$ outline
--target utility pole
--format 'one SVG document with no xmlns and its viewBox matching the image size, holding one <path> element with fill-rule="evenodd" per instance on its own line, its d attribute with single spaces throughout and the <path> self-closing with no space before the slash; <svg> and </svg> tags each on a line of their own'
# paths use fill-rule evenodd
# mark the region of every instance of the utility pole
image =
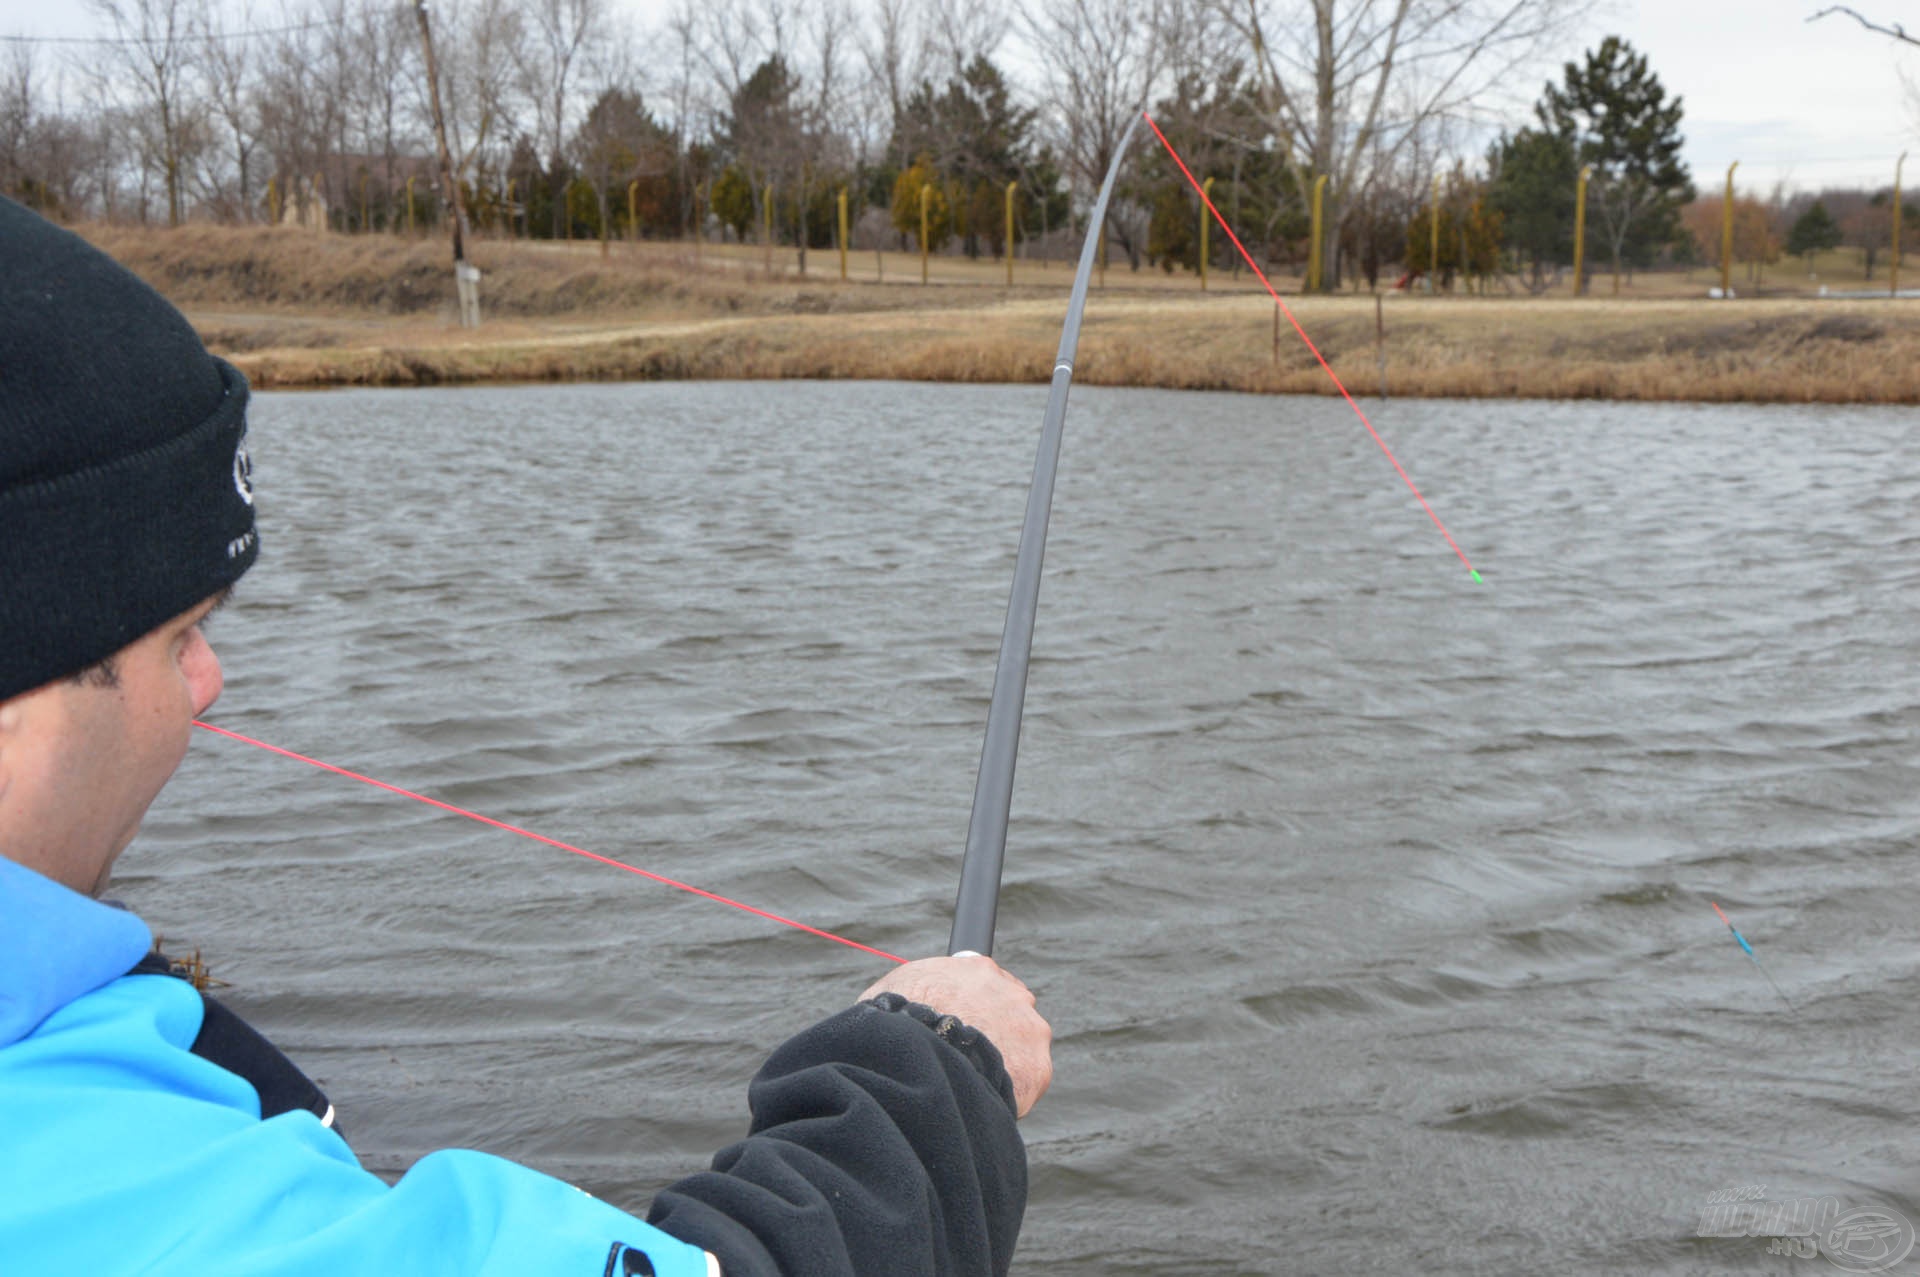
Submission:
<svg viewBox="0 0 1920 1277">
<path fill-rule="evenodd" d="M 465 245 L 467 217 L 463 196 L 455 174 L 451 152 L 448 145 L 426 0 L 415 0 L 415 12 L 423 44 L 425 67 L 429 82 L 429 97 L 443 184 L 452 208 L 452 245 L 457 290 L 459 295 L 462 327 L 478 327 L 480 323 L 478 292 L 479 271 L 466 260 Z"/>
</svg>

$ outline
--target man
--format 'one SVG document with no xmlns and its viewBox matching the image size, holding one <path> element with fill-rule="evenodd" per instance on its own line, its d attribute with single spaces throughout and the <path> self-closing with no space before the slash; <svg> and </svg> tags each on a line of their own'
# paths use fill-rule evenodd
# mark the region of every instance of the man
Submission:
<svg viewBox="0 0 1920 1277">
<path fill-rule="evenodd" d="M 535 1171 L 473 1151 L 440 1151 L 422 1159 L 392 1188 L 358 1166 L 320 1090 L 251 1028 L 171 972 L 136 915 L 97 899 L 148 808 L 186 752 L 191 724 L 221 693 L 221 668 L 199 627 L 259 553 L 245 434 L 246 385 L 157 294 L 76 237 L 0 199 L 0 1270 L 8 1274 L 662 1274 L 1004 1273 L 1026 1199 L 1025 1154 L 1015 1125 L 1050 1082 L 1049 1032 L 1025 986 L 985 958 L 935 958 L 899 967 L 852 1006 L 781 1045 L 750 1085 L 751 1134 L 654 1199 L 646 1222 Z"/>
</svg>

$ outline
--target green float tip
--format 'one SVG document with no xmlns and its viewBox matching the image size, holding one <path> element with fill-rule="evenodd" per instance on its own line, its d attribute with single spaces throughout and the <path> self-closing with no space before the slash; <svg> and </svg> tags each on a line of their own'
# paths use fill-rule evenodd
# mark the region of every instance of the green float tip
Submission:
<svg viewBox="0 0 1920 1277">
<path fill-rule="evenodd" d="M 1483 583 L 1483 579 L 1478 571 L 1470 569 L 1472 577 L 1476 583 Z"/>
</svg>

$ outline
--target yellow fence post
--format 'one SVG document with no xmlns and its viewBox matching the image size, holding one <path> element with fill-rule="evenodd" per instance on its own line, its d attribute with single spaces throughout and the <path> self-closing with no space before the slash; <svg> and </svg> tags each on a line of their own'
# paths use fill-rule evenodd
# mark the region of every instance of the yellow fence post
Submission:
<svg viewBox="0 0 1920 1277">
<path fill-rule="evenodd" d="M 1892 238 L 1890 262 L 1890 298 L 1897 298 L 1900 257 L 1901 224 L 1904 218 L 1901 204 L 1902 170 L 1907 153 L 1903 151 L 1896 165 L 1896 176 L 1893 191 L 1892 220 Z"/>
<path fill-rule="evenodd" d="M 773 187 L 770 182 L 765 188 L 763 197 L 764 217 L 764 229 L 763 234 L 766 274 L 771 278 L 772 270 L 773 209 Z"/>
<path fill-rule="evenodd" d="M 1439 271 L 1438 264 L 1439 229 L 1441 186 L 1441 177 L 1437 174 L 1432 181 L 1432 207 L 1430 219 L 1430 253 L 1428 283 L 1428 293 L 1436 296 Z"/>
<path fill-rule="evenodd" d="M 1733 256 L 1734 196 L 1733 180 L 1739 161 L 1734 161 L 1728 168 L 1724 185 L 1721 252 L 1722 280 L 1721 289 L 1722 299 L 1732 299 L 1731 272 Z"/>
<path fill-rule="evenodd" d="M 928 282 L 929 271 L 928 256 L 929 252 L 928 247 L 931 187 L 931 183 L 923 183 L 920 193 L 920 244 L 922 263 L 922 282 L 924 287 Z"/>
<path fill-rule="evenodd" d="M 1585 215 L 1587 189 L 1593 166 L 1587 165 L 1580 170 L 1577 183 L 1573 278 L 1573 292 L 1576 297 L 1581 296 L 1584 263 Z"/>
<path fill-rule="evenodd" d="M 1006 232 L 1005 241 L 1006 263 L 1006 282 L 1009 289 L 1013 284 L 1013 261 L 1015 240 L 1014 205 L 1018 182 L 1014 180 L 1007 183 L 1005 194 L 1005 212 Z"/>
<path fill-rule="evenodd" d="M 317 204 L 322 200 L 322 182 L 321 175 L 317 172 L 313 175 L 312 182 L 313 201 Z M 320 216 L 315 219 L 317 230 L 323 234 L 329 229 L 327 211 L 322 208 Z"/>
<path fill-rule="evenodd" d="M 637 244 L 638 239 L 637 216 L 637 191 L 638 183 L 636 179 L 630 180 L 627 190 L 628 197 L 629 229 L 629 240 Z"/>
<path fill-rule="evenodd" d="M 1212 188 L 1216 179 L 1210 176 L 1203 184 L 1203 199 L 1200 211 L 1200 226 L 1199 279 L 1201 291 L 1206 291 L 1208 286 L 1207 274 L 1210 249 L 1209 241 L 1211 217 L 1210 209 Z"/>
<path fill-rule="evenodd" d="M 271 225 L 278 226 L 281 220 L 280 209 L 280 198 L 275 178 L 270 177 L 268 182 L 267 193 Z"/>
<path fill-rule="evenodd" d="M 1323 200 L 1328 178 L 1327 174 L 1316 176 L 1313 188 L 1311 215 L 1311 235 L 1308 292 L 1315 293 L 1321 292 L 1324 257 L 1323 246 Z"/>
<path fill-rule="evenodd" d="M 841 218 L 841 282 L 847 282 L 847 246 L 849 246 L 849 230 L 847 230 L 847 188 L 843 185 L 837 201 Z"/>
</svg>

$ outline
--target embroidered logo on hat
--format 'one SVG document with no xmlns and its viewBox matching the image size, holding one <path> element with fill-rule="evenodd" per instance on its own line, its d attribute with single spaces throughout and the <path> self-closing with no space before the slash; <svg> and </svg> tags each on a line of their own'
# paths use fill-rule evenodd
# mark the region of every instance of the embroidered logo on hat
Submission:
<svg viewBox="0 0 1920 1277">
<path fill-rule="evenodd" d="M 245 445 L 244 434 L 234 454 L 233 473 L 235 487 L 242 500 L 249 506 L 254 505 L 254 494 L 251 481 L 252 467 L 249 453 Z"/>
</svg>

